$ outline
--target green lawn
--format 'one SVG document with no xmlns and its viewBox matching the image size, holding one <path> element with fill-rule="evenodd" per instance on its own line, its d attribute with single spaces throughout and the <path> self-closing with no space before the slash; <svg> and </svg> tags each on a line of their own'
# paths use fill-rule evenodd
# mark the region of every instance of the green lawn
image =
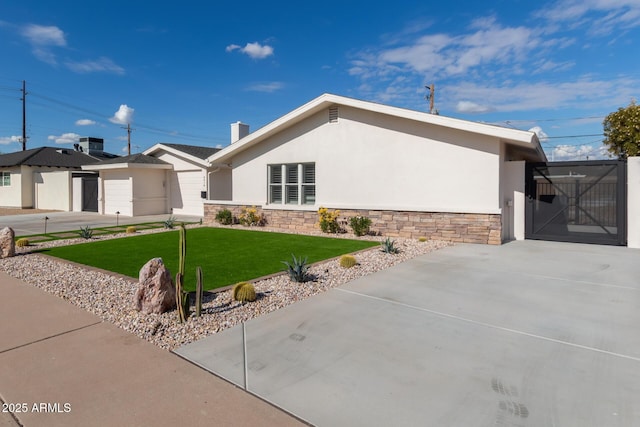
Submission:
<svg viewBox="0 0 640 427">
<path fill-rule="evenodd" d="M 307 256 L 310 263 L 379 245 L 375 242 L 334 238 L 252 231 L 235 229 L 202 227 L 187 230 L 187 249 L 185 279 L 185 287 L 189 290 L 195 290 L 195 271 L 197 266 L 201 266 L 203 270 L 205 289 L 212 289 L 282 271 L 286 268 L 280 261 L 291 261 L 291 254 Z M 64 259 L 137 278 L 141 267 L 152 258 L 160 256 L 174 277 L 177 270 L 179 235 L 178 231 L 142 235 L 46 249 L 43 253 Z"/>
</svg>

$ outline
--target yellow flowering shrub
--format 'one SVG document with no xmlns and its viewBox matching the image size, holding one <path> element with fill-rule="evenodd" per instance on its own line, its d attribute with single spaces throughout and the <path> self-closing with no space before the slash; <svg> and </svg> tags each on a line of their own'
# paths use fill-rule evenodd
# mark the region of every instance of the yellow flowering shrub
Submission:
<svg viewBox="0 0 640 427">
<path fill-rule="evenodd" d="M 243 225 L 248 226 L 256 226 L 264 224 L 264 217 L 262 214 L 258 214 L 256 206 L 249 207 L 243 207 L 241 213 L 238 218 L 239 222 Z"/>
<path fill-rule="evenodd" d="M 320 207 L 318 211 L 319 219 L 318 224 L 322 231 L 326 233 L 338 233 L 340 230 L 340 226 L 338 222 L 340 211 L 338 210 L 331 211 L 324 207 Z"/>
</svg>

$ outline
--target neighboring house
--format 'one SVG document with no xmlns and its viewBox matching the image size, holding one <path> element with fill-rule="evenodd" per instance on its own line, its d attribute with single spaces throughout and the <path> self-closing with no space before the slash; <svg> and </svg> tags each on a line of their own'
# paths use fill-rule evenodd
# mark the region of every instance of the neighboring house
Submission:
<svg viewBox="0 0 640 427">
<path fill-rule="evenodd" d="M 284 229 L 305 230 L 316 229 L 318 207 L 341 210 L 343 219 L 356 215 L 366 215 L 373 220 L 372 229 L 387 236 L 430 237 L 453 241 L 499 244 L 504 240 L 524 238 L 524 181 L 525 161 L 547 161 L 535 133 L 461 120 L 328 94 L 324 94 L 253 133 L 248 133 L 248 126 L 238 122 L 232 125 L 232 144 L 207 158 L 209 195 L 204 208 L 205 222 L 213 222 L 217 211 L 226 208 L 238 215 L 243 207 L 255 205 L 265 216 L 269 225 Z"/>
<path fill-rule="evenodd" d="M 82 170 L 98 172 L 98 212 L 105 214 L 114 214 L 118 212 L 122 215 L 133 216 L 168 213 L 199 216 L 204 216 L 203 202 L 208 190 L 207 180 L 209 175 L 207 158 L 219 150 L 214 148 L 177 144 L 159 143 L 140 154 L 122 157 L 84 166 Z"/>
<path fill-rule="evenodd" d="M 90 163 L 96 163 L 100 160 L 85 153 L 71 149 L 47 147 L 41 147 L 33 149 L 0 155 L 0 206 L 7 207 L 48 209 L 65 211 L 78 210 L 93 210 L 97 199 L 97 181 L 94 175 L 81 172 L 81 166 Z"/>
</svg>

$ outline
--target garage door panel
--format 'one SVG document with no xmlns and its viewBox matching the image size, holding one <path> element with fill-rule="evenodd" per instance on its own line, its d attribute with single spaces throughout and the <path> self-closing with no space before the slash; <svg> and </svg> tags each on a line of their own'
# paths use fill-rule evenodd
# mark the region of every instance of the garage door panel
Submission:
<svg viewBox="0 0 640 427">
<path fill-rule="evenodd" d="M 192 215 L 203 216 L 203 203 L 200 194 L 203 189 L 203 176 L 201 171 L 186 171 L 184 172 L 174 172 L 171 176 L 171 205 L 174 214 Z"/>
<path fill-rule="evenodd" d="M 127 179 L 106 179 L 104 182 L 104 195 L 103 197 L 105 201 L 105 214 L 114 214 L 119 211 L 123 215 L 132 216 L 131 207 L 131 190 L 130 181 Z"/>
</svg>

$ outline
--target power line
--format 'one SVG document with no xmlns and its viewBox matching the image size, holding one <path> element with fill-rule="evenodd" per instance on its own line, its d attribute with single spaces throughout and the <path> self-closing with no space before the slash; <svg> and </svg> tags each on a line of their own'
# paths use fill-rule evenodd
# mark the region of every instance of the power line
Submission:
<svg viewBox="0 0 640 427">
<path fill-rule="evenodd" d="M 582 135 L 576 135 L 556 136 L 547 136 L 544 138 L 551 139 L 555 139 L 574 138 L 587 137 L 600 136 L 604 136 L 604 134 L 586 134 Z"/>
</svg>

